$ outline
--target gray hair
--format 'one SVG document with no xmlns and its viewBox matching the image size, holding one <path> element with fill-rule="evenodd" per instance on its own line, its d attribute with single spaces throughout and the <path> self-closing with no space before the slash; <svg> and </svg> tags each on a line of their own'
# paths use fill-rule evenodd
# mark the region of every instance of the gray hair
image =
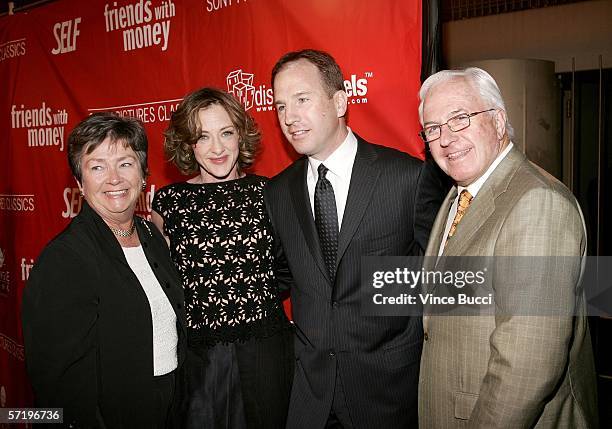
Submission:
<svg viewBox="0 0 612 429">
<path fill-rule="evenodd" d="M 428 93 L 432 88 L 441 83 L 456 79 L 464 79 L 470 86 L 476 90 L 480 97 L 480 99 L 486 103 L 490 104 L 489 108 L 494 108 L 506 112 L 506 107 L 499 88 L 493 77 L 485 71 L 476 67 L 469 67 L 469 68 L 457 70 L 443 70 L 432 75 L 425 80 L 422 85 L 419 92 L 420 103 L 418 110 L 420 122 L 423 124 L 423 109 L 424 101 Z M 514 137 L 514 130 L 506 114 L 506 121 L 505 126 L 508 137 L 512 140 Z"/>
</svg>

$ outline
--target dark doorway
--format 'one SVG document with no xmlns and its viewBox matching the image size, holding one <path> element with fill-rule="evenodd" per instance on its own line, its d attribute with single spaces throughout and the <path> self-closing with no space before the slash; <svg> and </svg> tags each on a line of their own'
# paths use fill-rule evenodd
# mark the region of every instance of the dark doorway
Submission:
<svg viewBox="0 0 612 429">
<path fill-rule="evenodd" d="M 559 74 L 563 95 L 564 167 L 564 182 L 573 190 L 583 210 L 588 232 L 588 253 L 592 256 L 612 256 L 612 155 L 612 69 Z M 612 318 L 600 317 L 590 317 L 590 324 L 598 376 L 600 421 L 602 427 L 609 427 L 612 422 L 612 410 L 609 405 L 612 401 Z"/>
</svg>

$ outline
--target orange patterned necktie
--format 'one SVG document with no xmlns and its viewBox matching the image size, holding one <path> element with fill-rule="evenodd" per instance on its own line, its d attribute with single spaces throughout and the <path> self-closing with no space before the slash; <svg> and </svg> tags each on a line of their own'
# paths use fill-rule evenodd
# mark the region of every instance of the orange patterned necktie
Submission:
<svg viewBox="0 0 612 429">
<path fill-rule="evenodd" d="M 463 190 L 460 195 L 457 208 L 457 211 L 452 223 L 445 243 L 445 248 L 448 243 L 449 239 L 456 233 L 457 226 L 463 217 L 473 198 L 473 197 L 467 190 Z"/>
</svg>

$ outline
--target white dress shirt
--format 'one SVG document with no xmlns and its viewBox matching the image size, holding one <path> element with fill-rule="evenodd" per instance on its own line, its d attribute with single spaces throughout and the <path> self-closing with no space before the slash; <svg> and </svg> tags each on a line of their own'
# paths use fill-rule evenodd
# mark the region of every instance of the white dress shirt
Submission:
<svg viewBox="0 0 612 429">
<path fill-rule="evenodd" d="M 166 374 L 177 368 L 178 364 L 177 354 L 178 336 L 176 325 L 176 315 L 168 299 L 147 260 L 141 245 L 134 247 L 122 247 L 128 264 L 138 279 L 148 299 L 152 317 L 153 351 L 154 377 Z"/>
<path fill-rule="evenodd" d="M 328 170 L 326 177 L 330 182 L 334 191 L 338 220 L 339 230 L 340 232 L 349 189 L 352 171 L 355 158 L 357 151 L 357 139 L 348 127 L 348 133 L 346 138 L 340 145 L 326 160 L 321 161 L 308 156 L 308 161 L 307 184 L 311 208 L 314 218 L 314 199 L 315 189 L 318 178 L 318 167 L 322 162 Z"/>
<path fill-rule="evenodd" d="M 443 237 L 439 249 L 438 256 L 442 255 L 452 223 L 457 212 L 458 201 L 461 192 L 466 189 L 475 199 L 477 194 L 485 182 L 499 164 L 507 155 L 514 145 L 511 141 L 508 146 L 502 151 L 481 177 L 467 187 L 457 186 L 457 194 L 451 207 L 448 215 Z"/>
</svg>

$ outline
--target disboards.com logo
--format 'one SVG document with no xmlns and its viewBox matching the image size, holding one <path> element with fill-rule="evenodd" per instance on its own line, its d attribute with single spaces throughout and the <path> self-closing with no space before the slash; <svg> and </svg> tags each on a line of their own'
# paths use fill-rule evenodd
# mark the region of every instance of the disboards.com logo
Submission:
<svg viewBox="0 0 612 429">
<path fill-rule="evenodd" d="M 247 111 L 254 107 L 257 112 L 264 111 L 274 111 L 274 104 L 273 89 L 262 85 L 254 86 L 254 74 L 245 72 L 240 68 L 229 73 L 226 78 L 227 91 L 235 96 L 243 105 Z M 344 82 L 345 89 L 347 93 L 349 104 L 367 104 L 368 83 L 374 76 L 374 72 L 366 72 L 361 75 L 352 74 Z"/>
<path fill-rule="evenodd" d="M 256 111 L 273 111 L 273 90 L 265 85 L 260 85 L 256 87 L 254 84 L 254 74 L 244 72 L 240 68 L 229 73 L 226 78 L 227 88 L 228 92 L 234 95 L 243 105 L 247 111 L 254 107 Z"/>
</svg>

